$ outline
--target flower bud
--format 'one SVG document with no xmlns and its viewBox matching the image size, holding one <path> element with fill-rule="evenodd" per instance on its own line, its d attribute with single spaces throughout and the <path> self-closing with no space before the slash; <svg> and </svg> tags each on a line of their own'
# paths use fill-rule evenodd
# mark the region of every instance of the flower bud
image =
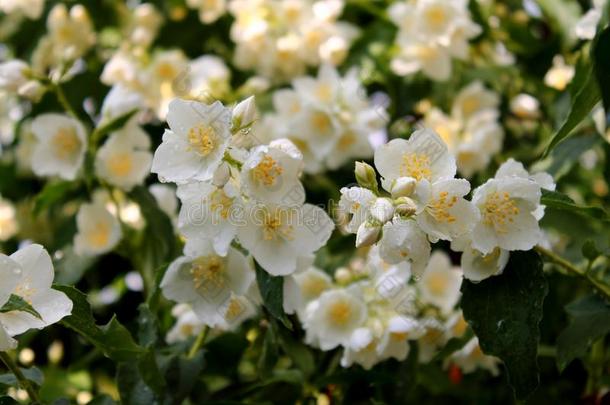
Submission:
<svg viewBox="0 0 610 405">
<path fill-rule="evenodd" d="M 392 198 L 407 197 L 411 196 L 414 190 L 417 183 L 416 179 L 409 177 L 401 177 L 393 181 L 391 189 Z"/>
<path fill-rule="evenodd" d="M 377 242 L 381 230 L 381 226 L 373 224 L 369 222 L 363 222 L 358 229 L 356 239 L 356 248 L 370 246 Z"/>
<path fill-rule="evenodd" d="M 17 92 L 18 89 L 27 82 L 26 73 L 29 69 L 28 65 L 24 62 L 15 58 L 14 60 L 10 60 L 0 64 L 0 89 L 12 92 Z"/>
<path fill-rule="evenodd" d="M 395 209 L 393 204 L 391 200 L 387 198 L 377 198 L 370 208 L 369 212 L 372 218 L 383 224 L 391 220 L 393 217 Z"/>
<path fill-rule="evenodd" d="M 352 274 L 348 268 L 344 267 L 339 267 L 335 272 L 334 277 L 337 283 L 342 284 L 347 284 L 351 281 L 352 277 Z"/>
<path fill-rule="evenodd" d="M 408 197 L 400 197 L 394 201 L 395 206 L 396 206 L 395 210 L 397 214 L 403 217 L 407 217 L 412 215 L 417 212 L 417 206 L 414 200 Z"/>
<path fill-rule="evenodd" d="M 18 92 L 19 95 L 28 99 L 34 102 L 39 101 L 46 89 L 41 83 L 35 80 L 31 80 L 19 87 Z"/>
<path fill-rule="evenodd" d="M 258 118 L 258 114 L 255 102 L 254 96 L 251 96 L 246 99 L 242 101 L 234 107 L 233 112 L 233 126 L 235 130 L 241 129 L 249 126 L 253 124 L 256 119 Z"/>
<path fill-rule="evenodd" d="M 361 187 L 366 188 L 378 194 L 378 186 L 376 174 L 375 169 L 371 166 L 363 162 L 355 162 L 355 175 L 357 182 Z"/>
<path fill-rule="evenodd" d="M 514 114 L 519 118 L 524 119 L 535 119 L 539 117 L 540 113 L 539 108 L 540 104 L 538 100 L 532 96 L 528 94 L 522 93 L 513 98 L 510 102 L 510 111 Z"/>
</svg>

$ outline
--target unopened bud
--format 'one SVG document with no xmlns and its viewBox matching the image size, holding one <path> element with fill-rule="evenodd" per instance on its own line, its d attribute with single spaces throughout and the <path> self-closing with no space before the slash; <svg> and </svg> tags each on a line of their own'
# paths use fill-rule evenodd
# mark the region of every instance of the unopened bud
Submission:
<svg viewBox="0 0 610 405">
<path fill-rule="evenodd" d="M 389 221 L 393 218 L 395 209 L 393 204 L 391 200 L 387 198 L 377 198 L 370 208 L 369 212 L 372 218 L 383 224 Z"/>
<path fill-rule="evenodd" d="M 369 223 L 370 222 L 363 222 L 358 229 L 356 239 L 356 248 L 370 246 L 377 242 L 381 230 L 381 226 Z"/>
<path fill-rule="evenodd" d="M 35 80 L 31 80 L 19 87 L 18 92 L 19 95 L 32 101 L 36 102 L 40 100 L 46 89 L 41 83 Z"/>
<path fill-rule="evenodd" d="M 350 282 L 352 278 L 352 274 L 348 268 L 344 267 L 339 267 L 335 272 L 334 277 L 336 281 L 340 284 L 346 284 Z"/>
<path fill-rule="evenodd" d="M 376 174 L 375 169 L 371 166 L 366 163 L 362 162 L 355 162 L 355 175 L 357 182 L 361 187 L 366 188 L 378 194 L 378 186 Z"/>
<path fill-rule="evenodd" d="M 395 180 L 394 180 L 392 185 L 391 192 L 393 198 L 406 197 L 411 196 L 414 190 L 417 183 L 416 179 L 409 177 L 401 177 Z"/>
<path fill-rule="evenodd" d="M 397 214 L 403 217 L 407 217 L 412 215 L 417 212 L 417 206 L 415 202 L 411 198 L 407 197 L 400 197 L 394 201 L 396 207 L 395 210 Z"/>
<path fill-rule="evenodd" d="M 258 114 L 255 102 L 254 96 L 251 96 L 246 99 L 242 101 L 234 107 L 233 112 L 233 126 L 235 130 L 242 129 L 251 125 L 255 122 L 258 117 Z"/>
</svg>

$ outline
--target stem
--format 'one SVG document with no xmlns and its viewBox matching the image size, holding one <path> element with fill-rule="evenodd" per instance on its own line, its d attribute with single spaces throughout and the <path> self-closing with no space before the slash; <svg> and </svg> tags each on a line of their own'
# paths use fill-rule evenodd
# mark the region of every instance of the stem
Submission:
<svg viewBox="0 0 610 405">
<path fill-rule="evenodd" d="M 540 246 L 535 246 L 533 249 L 543 256 L 547 258 L 549 262 L 559 265 L 570 273 L 587 280 L 590 283 L 607 299 L 610 299 L 610 287 L 593 278 L 585 271 L 577 267 L 568 261 L 551 251 Z"/>
<path fill-rule="evenodd" d="M 60 85 L 54 82 L 51 87 L 55 93 L 57 98 L 59 102 L 62 106 L 73 118 L 78 119 L 78 115 L 73 107 L 70 103 Z"/>
<path fill-rule="evenodd" d="M 189 359 L 193 359 L 199 350 L 200 350 L 204 343 L 207 335 L 208 330 L 209 330 L 207 326 L 204 326 L 202 330 L 197 337 L 195 341 L 190 349 L 188 354 L 187 357 Z"/>
<path fill-rule="evenodd" d="M 6 366 L 15 376 L 18 381 L 20 386 L 27 391 L 31 401 L 34 403 L 40 403 L 40 399 L 37 392 L 34 388 L 30 382 L 24 375 L 21 370 L 18 366 L 9 355 L 5 352 L 0 352 L 0 359 Z"/>
</svg>

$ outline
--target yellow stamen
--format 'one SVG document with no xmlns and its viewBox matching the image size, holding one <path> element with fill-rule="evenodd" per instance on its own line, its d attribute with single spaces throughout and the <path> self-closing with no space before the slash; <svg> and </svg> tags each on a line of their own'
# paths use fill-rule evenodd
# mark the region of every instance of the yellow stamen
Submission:
<svg viewBox="0 0 610 405">
<path fill-rule="evenodd" d="M 206 156 L 213 152 L 216 148 L 218 143 L 218 137 L 215 131 L 211 126 L 201 124 L 190 129 L 188 133 L 188 140 L 191 148 L 201 155 Z"/>
<path fill-rule="evenodd" d="M 406 177 L 412 177 L 419 181 L 425 179 L 430 180 L 432 174 L 430 165 L 430 161 L 428 156 L 424 154 L 410 153 L 405 153 L 402 158 L 402 164 L 400 170 L 401 176 Z"/>
<path fill-rule="evenodd" d="M 449 211 L 457 202 L 458 199 L 456 195 L 449 198 L 448 192 L 444 191 L 439 194 L 437 199 L 431 201 L 426 209 L 426 210 L 436 221 L 441 222 L 452 223 L 456 221 L 455 216 L 451 215 Z"/>
<path fill-rule="evenodd" d="M 251 174 L 254 181 L 262 184 L 268 187 L 275 185 L 277 179 L 283 172 L 283 167 L 278 164 L 279 163 L 267 154 L 253 170 L 252 168 Z"/>
<path fill-rule="evenodd" d="M 494 192 L 487 197 L 483 210 L 483 223 L 489 226 L 493 226 L 496 232 L 501 233 L 507 233 L 507 225 L 514 222 L 514 218 L 520 212 L 514 201 L 507 192 L 502 193 Z"/>
<path fill-rule="evenodd" d="M 226 282 L 224 274 L 225 272 L 225 265 L 223 259 L 214 255 L 209 256 L 201 256 L 193 261 L 190 271 L 196 289 L 206 286 L 204 287 L 208 290 L 216 291 L 219 289 L 224 287 Z"/>
<path fill-rule="evenodd" d="M 61 159 L 64 160 L 71 158 L 82 148 L 82 141 L 78 138 L 76 130 L 74 127 L 63 127 L 58 129 L 53 137 L 52 141 L 54 154 Z"/>
<path fill-rule="evenodd" d="M 341 300 L 332 304 L 327 314 L 330 322 L 336 325 L 341 326 L 345 326 L 349 321 L 351 317 L 352 313 L 351 307 L 346 301 Z"/>
</svg>

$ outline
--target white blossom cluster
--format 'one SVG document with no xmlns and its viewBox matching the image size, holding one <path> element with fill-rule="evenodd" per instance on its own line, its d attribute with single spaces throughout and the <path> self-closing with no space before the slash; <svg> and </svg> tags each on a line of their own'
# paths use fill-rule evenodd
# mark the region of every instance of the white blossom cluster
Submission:
<svg viewBox="0 0 610 405">
<path fill-rule="evenodd" d="M 450 116 L 437 107 L 432 107 L 426 111 L 423 121 L 425 126 L 433 129 L 445 142 L 451 154 L 455 156 L 458 172 L 463 176 L 469 178 L 475 173 L 486 168 L 494 156 L 501 151 L 504 138 L 504 131 L 500 123 L 499 98 L 498 94 L 488 89 L 479 81 L 475 81 L 460 90 L 454 99 Z"/>
<path fill-rule="evenodd" d="M 374 151 L 370 137 L 379 134 L 385 138 L 385 128 L 388 118 L 385 108 L 372 102 L 368 97 L 355 69 L 350 70 L 345 76 L 341 77 L 335 68 L 325 63 L 319 70 L 317 77 L 306 76 L 297 78 L 292 81 L 292 88 L 276 90 L 273 94 L 274 113 L 266 114 L 259 124 L 255 126 L 255 132 L 263 137 L 271 133 L 273 138 L 288 138 L 297 146 L 303 155 L 306 173 L 318 173 L 329 169 L 334 170 L 354 159 L 366 159 L 372 157 Z"/>
<path fill-rule="evenodd" d="M 481 31 L 480 26 L 473 22 L 469 13 L 467 0 L 408 0 L 397 2 L 391 5 L 388 11 L 391 19 L 399 29 L 395 42 L 397 50 L 391 64 L 392 71 L 400 75 L 409 75 L 420 71 L 430 79 L 438 81 L 445 81 L 450 77 L 452 70 L 452 59 L 467 60 L 469 53 L 469 40 L 477 36 Z"/>
<path fill-rule="evenodd" d="M 418 361 L 424 363 L 431 361 L 435 355 L 450 339 L 463 337 L 468 329 L 460 310 L 454 309 L 460 298 L 461 270 L 452 266 L 447 255 L 441 251 L 436 251 L 432 254 L 422 278 L 416 283 L 411 278 L 410 265 L 406 262 L 390 264 L 381 259 L 379 246 L 374 246 L 368 253 L 365 259 L 353 259 L 348 267 L 339 268 L 335 273 L 334 279 L 324 272 L 312 266 L 285 279 L 284 290 L 284 308 L 287 313 L 296 313 L 306 332 L 306 343 L 326 351 L 341 347 L 344 351 L 340 362 L 343 367 L 359 364 L 367 369 L 386 359 L 393 358 L 401 361 L 406 359 L 410 351 L 410 343 L 418 342 Z M 447 364 L 456 364 L 466 372 L 482 367 L 496 374 L 498 359 L 482 354 L 474 337 L 463 349 L 447 360 Z"/>
<path fill-rule="evenodd" d="M 5 351 L 16 348 L 17 342 L 14 337 L 22 334 L 31 329 L 42 329 L 61 320 L 72 313 L 73 303 L 64 293 L 51 288 L 55 274 L 51 258 L 48 253 L 42 246 L 33 244 L 21 249 L 9 256 L 0 253 L 0 276 L 2 281 L 0 285 L 0 308 L 4 307 L 13 294 L 28 303 L 37 314 L 20 310 L 11 310 L 0 313 L 0 351 Z"/>
<path fill-rule="evenodd" d="M 381 259 L 391 264 L 408 263 L 414 275 L 421 277 L 429 260 L 432 243 L 442 240 L 451 241 L 453 250 L 463 251 L 462 266 L 464 277 L 474 281 L 479 281 L 501 272 L 507 263 L 510 250 L 529 250 L 541 241 L 542 235 L 538 222 L 544 214 L 544 206 L 540 205 L 541 188 L 551 189 L 555 187 L 551 176 L 545 173 L 530 175 L 519 162 L 509 159 L 499 168 L 495 176 L 474 190 L 470 201 L 465 198 L 470 193 L 470 183 L 464 179 L 456 179 L 456 162 L 443 140 L 430 129 L 421 129 L 414 132 L 408 140 L 395 139 L 375 151 L 375 165 L 381 176 L 382 187 L 389 194 L 382 194 L 378 189 L 376 172 L 371 166 L 361 163 L 357 164 L 356 175 L 360 187 L 342 188 L 339 210 L 344 217 L 346 231 L 357 234 L 356 246 L 378 245 Z"/>
<path fill-rule="evenodd" d="M 358 31 L 353 25 L 338 20 L 344 6 L 344 0 L 232 0 L 228 7 L 235 20 L 231 28 L 231 38 L 236 44 L 234 59 L 236 66 L 245 70 L 254 69 L 257 74 L 278 81 L 289 79 L 304 74 L 307 67 L 315 67 L 323 62 L 338 65 L 345 59 L 350 46 Z"/>
<path fill-rule="evenodd" d="M 309 257 L 326 243 L 334 228 L 334 223 L 322 208 L 305 203 L 305 192 L 300 180 L 303 164 L 302 153 L 287 139 L 278 139 L 266 144 L 245 148 L 241 145 L 257 115 L 252 97 L 239 104 L 231 110 L 218 102 L 209 105 L 197 102 L 177 99 L 170 103 L 167 119 L 170 129 L 166 130 L 161 144 L 154 155 L 152 170 L 163 181 L 177 183 L 177 195 L 182 203 L 177 225 L 185 240 L 184 255 L 171 264 L 161 284 L 165 296 L 175 301 L 188 304 L 204 324 L 229 329 L 244 319 L 254 314 L 254 303 L 258 301 L 254 278 L 253 258 L 264 271 L 274 275 L 286 275 L 294 273 L 300 260 Z"/>
</svg>

